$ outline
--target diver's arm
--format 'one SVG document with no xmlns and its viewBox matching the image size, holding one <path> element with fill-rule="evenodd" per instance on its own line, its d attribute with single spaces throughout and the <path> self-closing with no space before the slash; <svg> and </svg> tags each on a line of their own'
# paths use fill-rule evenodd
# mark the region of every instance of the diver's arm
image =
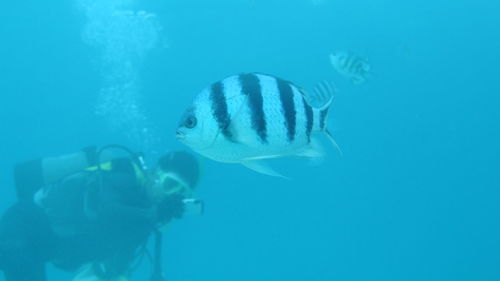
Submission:
<svg viewBox="0 0 500 281">
<path fill-rule="evenodd" d="M 97 213 L 99 217 L 114 224 L 123 224 L 127 225 L 134 224 L 149 224 L 149 226 L 165 223 L 173 219 L 182 217 L 184 210 L 183 196 L 176 194 L 166 196 L 157 202 L 153 202 L 152 198 L 147 195 L 147 190 L 153 188 L 151 185 L 142 186 L 137 183 L 136 175 L 128 172 L 120 172 L 116 170 L 114 172 L 106 173 L 103 178 L 104 185 L 101 188 Z"/>
<path fill-rule="evenodd" d="M 158 225 L 162 225 L 169 222 L 173 219 L 180 219 L 183 215 L 184 211 L 183 198 L 180 196 L 173 195 L 167 197 L 158 204 L 147 207 L 138 207 L 129 205 L 114 201 L 109 201 L 101 202 L 98 212 L 99 218 L 105 222 L 113 222 L 114 224 L 133 225 L 142 225 L 150 230 Z"/>
<path fill-rule="evenodd" d="M 147 208 L 131 206 L 117 202 L 102 202 L 99 207 L 98 213 L 101 220 L 105 222 L 112 222 L 117 225 L 123 224 L 124 225 L 136 225 L 140 224 L 144 225 L 149 228 L 154 227 L 156 220 L 156 216 L 155 209 L 152 207 Z"/>
<path fill-rule="evenodd" d="M 86 265 L 82 267 L 72 281 L 124 281 L 129 280 L 124 276 L 126 275 L 110 276 L 112 277 L 99 276 L 96 271 L 95 268 L 95 264 L 91 263 Z"/>
<path fill-rule="evenodd" d="M 114 201 L 101 202 L 98 213 L 101 219 L 117 224 L 121 222 L 126 225 L 135 224 L 143 224 L 151 227 L 152 228 L 159 224 L 164 224 L 169 222 L 173 219 L 179 219 L 183 216 L 185 209 L 184 211 L 183 196 L 171 195 L 164 199 L 158 204 L 147 207 L 136 207 Z"/>
</svg>

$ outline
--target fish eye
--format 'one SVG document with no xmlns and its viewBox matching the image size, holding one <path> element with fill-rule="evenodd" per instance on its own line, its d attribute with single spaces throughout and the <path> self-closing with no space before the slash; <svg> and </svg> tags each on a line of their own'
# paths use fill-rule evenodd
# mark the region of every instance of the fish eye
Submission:
<svg viewBox="0 0 500 281">
<path fill-rule="evenodd" d="M 190 129 L 194 128 L 197 124 L 197 118 L 195 116 L 191 115 L 187 117 L 184 122 L 184 126 L 189 129 Z"/>
</svg>

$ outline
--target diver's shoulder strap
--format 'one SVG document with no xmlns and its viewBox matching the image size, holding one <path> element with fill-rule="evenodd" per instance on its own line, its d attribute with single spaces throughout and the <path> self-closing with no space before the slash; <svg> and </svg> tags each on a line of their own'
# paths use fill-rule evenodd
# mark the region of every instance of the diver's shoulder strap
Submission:
<svg viewBox="0 0 500 281">
<path fill-rule="evenodd" d="M 36 204 L 40 206 L 46 214 L 55 233 L 62 237 L 68 237 L 83 232 L 88 225 L 90 218 L 86 212 L 87 199 L 92 190 L 96 190 L 99 185 L 99 179 L 95 173 L 85 172 L 79 172 L 68 176 L 53 184 L 45 186 L 37 192 L 34 198 Z"/>
</svg>

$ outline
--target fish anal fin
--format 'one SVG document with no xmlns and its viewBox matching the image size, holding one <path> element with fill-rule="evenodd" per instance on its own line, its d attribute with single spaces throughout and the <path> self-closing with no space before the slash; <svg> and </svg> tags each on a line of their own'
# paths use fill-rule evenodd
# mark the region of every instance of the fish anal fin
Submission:
<svg viewBox="0 0 500 281">
<path fill-rule="evenodd" d="M 294 154 L 295 156 L 307 158 L 320 158 L 324 157 L 324 150 L 320 143 L 314 138 L 311 138 L 311 142 L 307 145 L 303 147 Z"/>
<path fill-rule="evenodd" d="M 274 170 L 268 165 L 263 161 L 258 159 L 254 159 L 252 160 L 249 159 L 242 161 L 241 164 L 250 169 L 259 173 L 266 175 L 275 177 L 279 177 L 287 179 L 290 179 L 287 177 L 282 175 Z"/>
<path fill-rule="evenodd" d="M 329 140 L 332 144 L 337 150 L 339 152 L 340 156 L 343 156 L 343 152 L 340 147 L 337 143 L 332 135 L 329 130 L 325 128 L 324 132 Z"/>
</svg>

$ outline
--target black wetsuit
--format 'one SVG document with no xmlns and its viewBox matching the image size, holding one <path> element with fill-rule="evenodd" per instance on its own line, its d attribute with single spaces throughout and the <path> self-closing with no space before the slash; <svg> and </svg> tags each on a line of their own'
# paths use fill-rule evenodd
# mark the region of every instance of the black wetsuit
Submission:
<svg viewBox="0 0 500 281">
<path fill-rule="evenodd" d="M 37 206 L 31 202 L 27 201 L 20 201 L 8 209 L 3 216 L 0 222 L 0 268 L 4 270 L 5 277 L 7 281 L 45 281 L 45 262 L 49 260 L 54 254 L 54 249 L 57 244 L 57 240 L 43 211 Z"/>
<path fill-rule="evenodd" d="M 149 201 L 142 186 L 138 182 L 136 175 L 129 161 L 115 161 L 113 171 L 83 172 L 72 175 L 52 187 L 48 194 L 43 208 L 33 202 L 29 196 L 21 197 L 20 201 L 7 210 L 0 222 L 0 269 L 4 271 L 7 281 L 46 281 L 45 262 L 51 262 L 63 269 L 73 271 L 85 263 L 96 262 L 104 265 L 106 275 L 115 276 L 126 272 L 138 249 L 145 242 L 159 220 L 164 221 L 180 216 L 180 199 L 172 201 L 171 208 L 162 208 L 164 212 L 158 217 Z"/>
</svg>

